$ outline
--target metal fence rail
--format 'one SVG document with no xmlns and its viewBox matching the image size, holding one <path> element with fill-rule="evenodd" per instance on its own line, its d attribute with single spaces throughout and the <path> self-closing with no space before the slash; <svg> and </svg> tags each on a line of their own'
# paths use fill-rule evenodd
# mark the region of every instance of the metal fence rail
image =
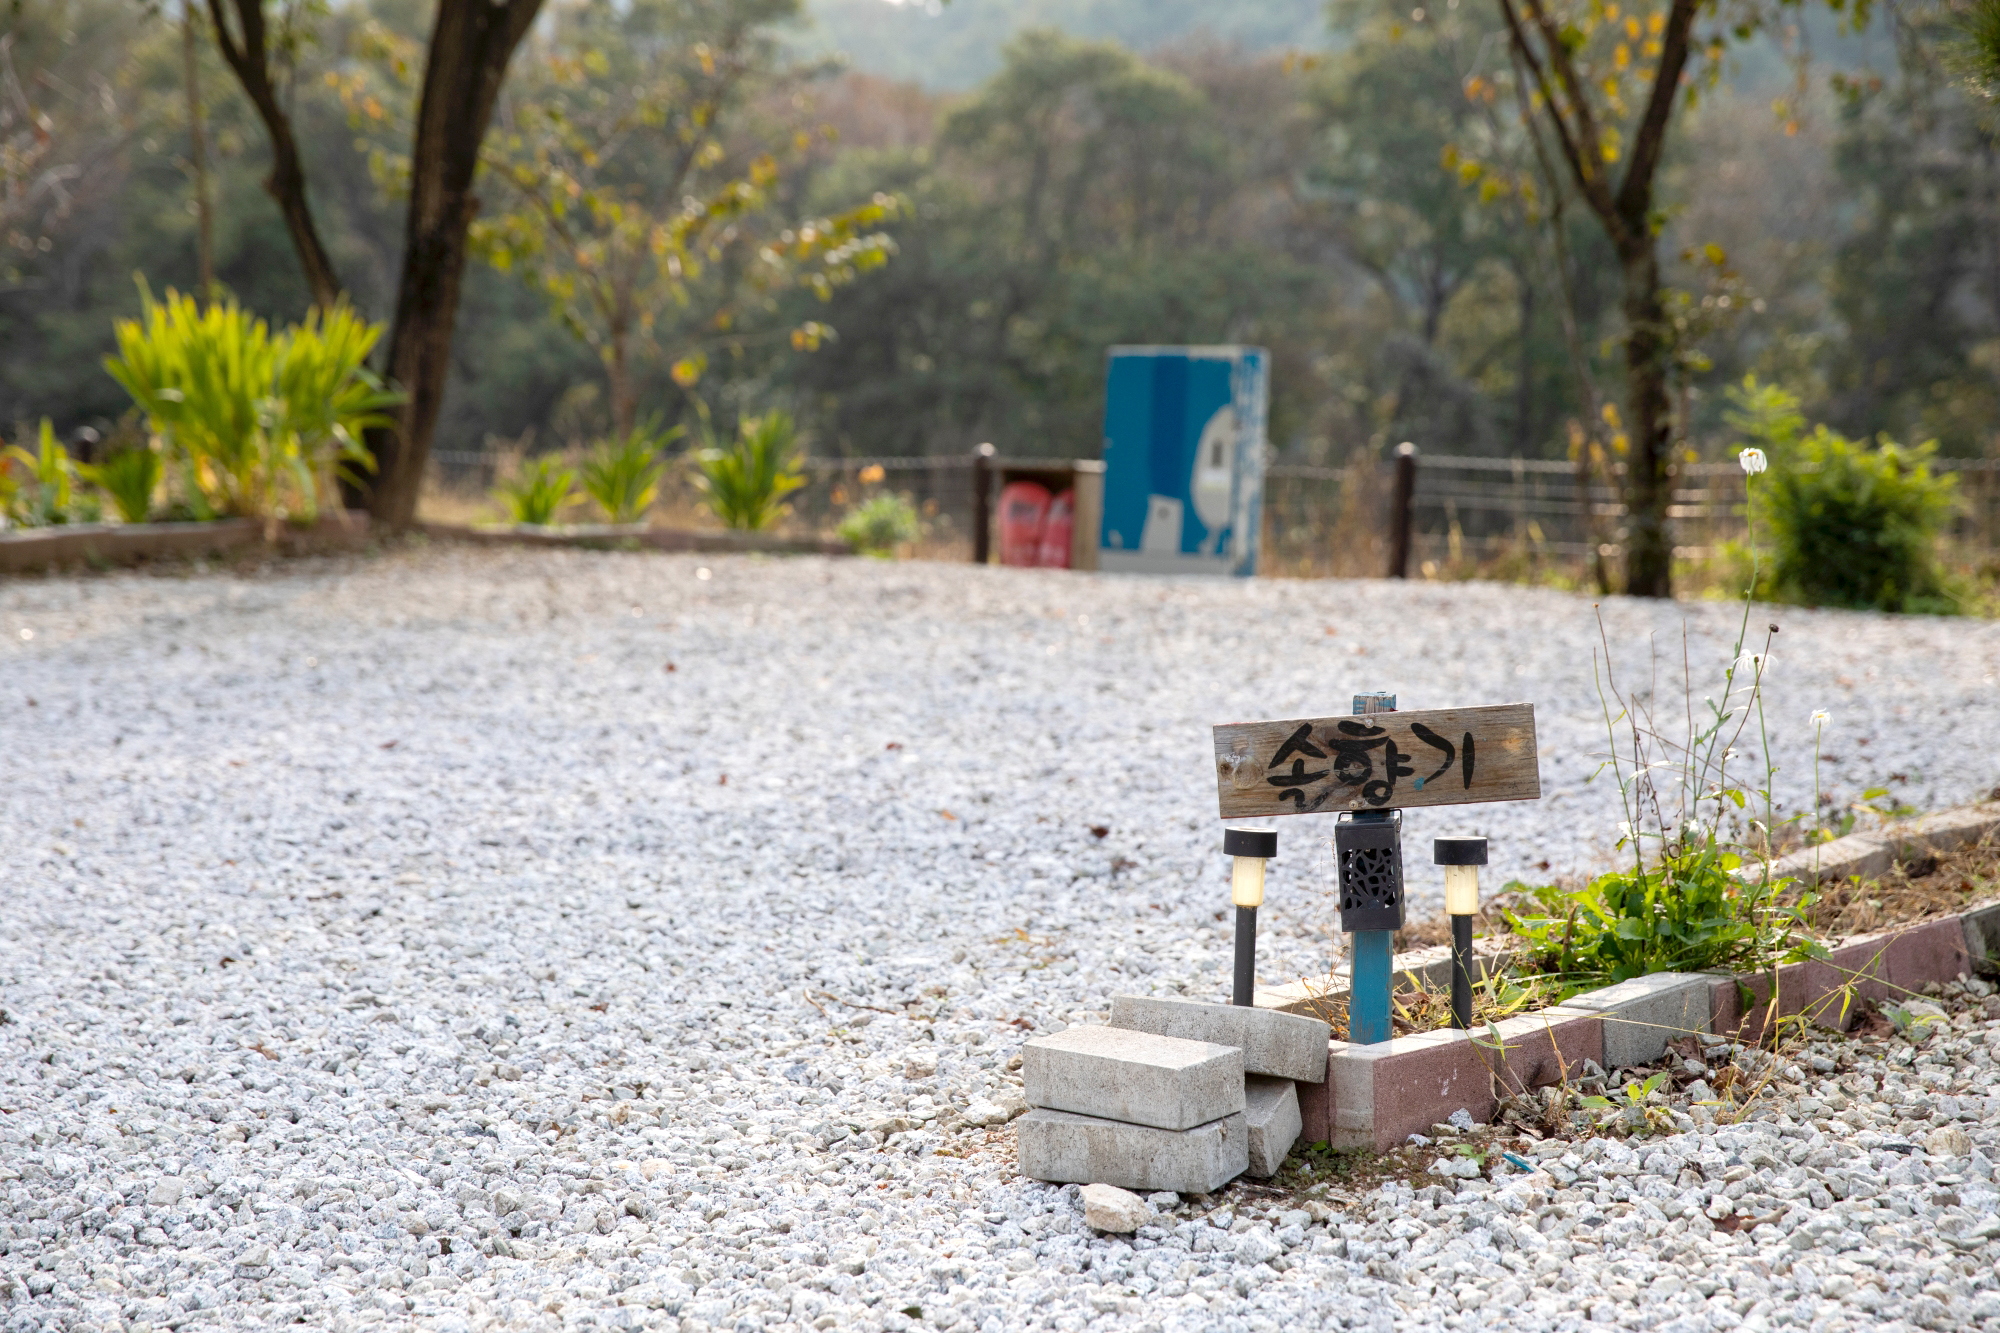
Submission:
<svg viewBox="0 0 2000 1333">
<path fill-rule="evenodd" d="M 1421 454 L 1411 457 L 1401 567 L 1409 574 L 1536 560 L 1576 562 L 1621 556 L 1627 511 L 1617 487 L 1598 474 L 1579 486 L 1575 465 L 1561 460 Z M 1273 574 L 1312 576 L 1381 576 L 1397 561 L 1397 458 L 1330 466 L 1275 462 L 1266 470 L 1263 568 Z M 967 558 L 971 554 L 978 460 L 971 452 L 939 455 L 803 459 L 808 483 L 792 496 L 789 528 L 798 533 L 829 533 L 847 508 L 879 492 L 906 495 L 917 506 L 925 527 L 919 550 L 935 558 Z M 1693 561 L 1712 558 L 1746 535 L 1747 478 L 1735 462 L 1681 464 L 1675 473 L 1669 515 L 1676 555 Z M 2000 555 L 2000 459 L 1937 459 L 1933 468 L 1958 476 L 1961 504 L 1950 535 L 1962 558 L 1989 561 Z M 501 451 L 438 451 L 432 455 L 444 484 L 483 492 L 509 463 Z M 676 469 L 662 496 L 662 508 L 692 512 L 697 501 L 685 469 Z"/>
</svg>

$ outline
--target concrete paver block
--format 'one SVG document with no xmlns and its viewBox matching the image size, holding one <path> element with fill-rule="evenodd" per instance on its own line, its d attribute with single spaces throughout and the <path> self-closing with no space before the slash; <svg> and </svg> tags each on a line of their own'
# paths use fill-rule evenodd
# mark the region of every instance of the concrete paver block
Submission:
<svg viewBox="0 0 2000 1333">
<path fill-rule="evenodd" d="M 1926 983 L 1951 981 L 1971 970 L 1963 919 L 1940 919 L 1910 926 L 1896 933 L 1885 954 L 1890 985 L 1906 992 L 1919 992 Z"/>
<path fill-rule="evenodd" d="M 1882 838 L 1872 835 L 1852 834 L 1824 844 L 1790 853 L 1771 862 L 1769 872 L 1772 878 L 1794 878 L 1808 885 L 1856 878 L 1873 879 L 1887 873 L 1897 861 L 1897 849 Z M 1738 873 L 1746 879 L 1760 878 L 1764 870 L 1762 864 L 1745 865 Z"/>
<path fill-rule="evenodd" d="M 1024 1095 L 1032 1106 L 1174 1131 L 1187 1130 L 1242 1111 L 1245 1105 L 1243 1055 L 1239 1048 L 1113 1027 L 1079 1026 L 1027 1042 L 1022 1048 Z"/>
<path fill-rule="evenodd" d="M 1058 1183 L 1102 1183 L 1137 1192 L 1168 1191 L 1184 1194 L 1211 1194 L 1249 1166 L 1249 1132 L 1241 1111 L 1180 1132 L 1055 1110 L 1037 1109 L 1017 1120 L 1019 1170 L 1029 1178 Z"/>
<path fill-rule="evenodd" d="M 1627 1068 L 1652 1064 L 1664 1055 L 1668 1042 L 1690 1033 L 1711 1033 L 1711 977 L 1699 974 L 1654 973 L 1577 995 L 1564 1002 L 1565 1007 L 1603 1015 L 1603 1064 L 1606 1069 Z"/>
<path fill-rule="evenodd" d="M 1912 859 L 1923 854 L 1942 854 L 1951 852 L 1970 844 L 1976 844 L 2000 832 L 2000 804 L 1987 803 L 1942 812 L 1917 819 L 1912 824 L 1889 831 L 1884 837 L 1897 847 L 1903 859 Z"/>
<path fill-rule="evenodd" d="M 1961 918 L 1970 962 L 1976 964 L 1982 961 L 2000 958 L 2000 903 L 1991 903 L 1967 911 Z"/>
<path fill-rule="evenodd" d="M 1330 1025 L 1316 1018 L 1255 1007 L 1214 1004 L 1169 997 L 1122 995 L 1113 997 L 1110 1014 L 1111 1027 L 1240 1048 L 1246 1073 L 1314 1083 L 1325 1080 L 1327 1044 L 1331 1034 Z"/>
<path fill-rule="evenodd" d="M 1303 1125 L 1296 1084 L 1289 1078 L 1246 1075 L 1246 1103 L 1245 1118 L 1248 1129 L 1249 1175 L 1263 1179 L 1276 1175 L 1301 1135 Z"/>
</svg>

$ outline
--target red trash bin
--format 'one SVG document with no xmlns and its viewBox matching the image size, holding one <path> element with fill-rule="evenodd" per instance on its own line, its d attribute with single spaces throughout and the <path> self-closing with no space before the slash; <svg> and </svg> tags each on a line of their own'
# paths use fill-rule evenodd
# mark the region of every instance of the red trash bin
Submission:
<svg viewBox="0 0 2000 1333">
<path fill-rule="evenodd" d="M 1005 486 L 999 498 L 1000 556 L 1002 565 L 1031 567 L 1038 564 L 1043 527 L 1050 501 L 1050 494 L 1046 488 L 1032 481 L 1017 481 Z"/>
<path fill-rule="evenodd" d="M 1074 522 L 1074 492 L 1066 490 L 1056 495 L 1050 502 L 1043 522 L 1037 563 L 1042 567 L 1068 569 L 1070 565 Z"/>
</svg>

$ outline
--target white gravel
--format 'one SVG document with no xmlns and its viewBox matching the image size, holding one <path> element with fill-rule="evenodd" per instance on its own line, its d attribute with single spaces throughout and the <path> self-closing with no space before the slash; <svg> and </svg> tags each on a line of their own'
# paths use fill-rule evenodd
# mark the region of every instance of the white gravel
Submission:
<svg viewBox="0 0 2000 1333">
<path fill-rule="evenodd" d="M 1637 1204 L 1588 1300 L 1548 1287 L 1470 1199 L 1429 1210 L 1379 1191 L 1344 1208 L 1174 1215 L 1127 1243 L 1086 1233 L 1075 1194 L 1015 1178 L 1008 1130 L 951 1128 L 1010 1110 L 1009 1056 L 1028 1033 L 1100 1016 L 1124 988 L 1218 996 L 1227 984 L 1226 894 L 1206 730 L 1211 722 L 1343 711 L 1354 689 L 1396 689 L 1408 708 L 1526 700 L 1538 706 L 1544 800 L 1409 817 L 1412 846 L 1447 828 L 1488 833 L 1503 871 L 1587 869 L 1616 836 L 1613 792 L 1584 784 L 1599 746 L 1588 599 L 1477 585 L 1161 582 L 901 564 L 438 551 L 248 575 L 0 582 L 0 1328 L 247 1324 L 708 1328 L 1387 1327 L 1434 1319 L 1553 1328 L 1597 1316 L 1657 1323 L 1649 1291 L 1713 1326 L 1989 1318 L 1955 1263 L 1995 1261 L 1892 1215 L 1871 1245 L 1895 1280 L 1874 1309 L 1746 1236 L 1708 1253 Z M 1786 800 L 1811 799 L 1809 711 L 1831 709 L 1827 785 L 1846 795 L 1898 773 L 1897 794 L 1926 809 L 1981 796 L 1996 783 L 2000 626 L 1782 610 L 1771 715 Z M 1272 980 L 1325 970 L 1335 937 L 1321 826 L 1290 822 L 1271 876 L 1261 973 Z M 1731 608 L 1607 602 L 1612 642 L 1635 664 L 1649 632 L 1676 663 L 1684 618 L 1712 663 L 1735 631 Z M 1529 1302 L 1467 1274 L 1479 1300 L 1355 1247 L 1454 1235 L 1473 1269 L 1509 1266 Z M 1966 1162 L 1898 1159 L 1933 1176 L 1952 1173 L 1972 1232 L 1991 1216 L 1990 1146 Z M 1665 1256 L 1689 1271 L 1678 1294 L 1638 1284 Z M 1883 1193 L 1922 1220 L 1929 1196 L 1888 1173 Z M 1385 1236 L 1361 1209 L 1395 1214 Z"/>
</svg>

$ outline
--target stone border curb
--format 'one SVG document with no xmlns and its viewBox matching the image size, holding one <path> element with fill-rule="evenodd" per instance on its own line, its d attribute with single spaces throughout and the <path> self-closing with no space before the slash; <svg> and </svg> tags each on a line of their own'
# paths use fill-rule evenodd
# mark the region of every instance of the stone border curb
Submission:
<svg viewBox="0 0 2000 1333">
<path fill-rule="evenodd" d="M 636 549 L 671 552 L 803 554 L 846 556 L 854 554 L 848 543 L 832 539 L 779 537 L 761 534 L 628 525 L 579 525 L 555 528 L 529 526 L 485 527 L 435 522 L 416 522 L 411 529 L 435 539 L 464 541 L 478 544 L 611 550 Z"/>
<path fill-rule="evenodd" d="M 1950 851 L 2000 832 L 2000 800 L 1971 805 L 1900 823 L 1866 834 L 1854 834 L 1777 858 L 1770 865 L 1771 876 L 1796 878 L 1809 884 L 1858 877 L 1879 877 L 1899 862 Z"/>
<path fill-rule="evenodd" d="M 163 557 L 195 557 L 256 548 L 262 544 L 262 525 L 254 519 L 225 519 L 216 521 L 131 524 L 87 524 L 0 532 L 0 574 L 79 566 L 128 565 Z M 356 512 L 343 518 L 326 518 L 307 528 L 281 527 L 276 545 L 287 554 L 353 549 L 368 540 L 368 515 Z"/>
</svg>

